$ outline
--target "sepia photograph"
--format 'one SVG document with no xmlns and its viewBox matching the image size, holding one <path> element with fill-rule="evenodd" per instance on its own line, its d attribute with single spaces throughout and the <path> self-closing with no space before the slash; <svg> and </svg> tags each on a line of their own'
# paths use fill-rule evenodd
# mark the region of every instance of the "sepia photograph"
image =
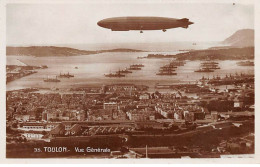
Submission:
<svg viewBox="0 0 260 167">
<path fill-rule="evenodd" d="M 254 1 L 179 1 L 89 1 L 75 3 L 68 1 L 56 1 L 47 3 L 36 1 L 28 3 L 6 3 L 6 64 L 4 65 L 6 73 L 6 101 L 6 126 L 6 148 L 5 153 L 6 159 L 43 158 L 98 159 L 185 159 L 210 159 L 255 158 L 255 8 Z"/>
</svg>

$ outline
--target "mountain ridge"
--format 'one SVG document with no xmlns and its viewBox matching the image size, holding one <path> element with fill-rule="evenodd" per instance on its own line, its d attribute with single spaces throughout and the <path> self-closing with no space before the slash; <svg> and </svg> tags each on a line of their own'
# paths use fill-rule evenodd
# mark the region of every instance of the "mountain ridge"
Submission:
<svg viewBox="0 0 260 167">
<path fill-rule="evenodd" d="M 241 29 L 237 31 L 223 41 L 222 44 L 230 46 L 239 47 L 247 47 L 254 46 L 254 29 Z"/>
</svg>

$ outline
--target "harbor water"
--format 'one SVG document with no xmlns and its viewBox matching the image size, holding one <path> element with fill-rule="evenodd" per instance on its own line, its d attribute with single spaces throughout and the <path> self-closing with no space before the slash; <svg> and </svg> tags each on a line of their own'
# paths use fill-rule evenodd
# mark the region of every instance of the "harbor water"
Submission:
<svg viewBox="0 0 260 167">
<path fill-rule="evenodd" d="M 254 73 L 254 66 L 239 66 L 235 63 L 239 62 L 234 60 L 219 61 L 219 67 L 222 68 L 210 73 L 199 73 L 193 71 L 200 68 L 201 61 L 186 61 L 186 65 L 178 67 L 176 71 L 177 75 L 169 76 L 158 76 L 157 74 L 161 66 L 166 65 L 172 59 L 137 59 L 137 57 L 143 57 L 153 53 L 174 54 L 179 53 L 179 51 L 175 51 L 173 52 L 111 52 L 89 55 L 72 56 L 62 57 L 44 57 L 22 56 L 7 56 L 7 65 L 12 65 L 16 63 L 38 66 L 43 65 L 47 65 L 48 69 L 39 69 L 37 73 L 18 79 L 7 84 L 7 90 L 11 90 L 27 88 L 49 88 L 53 89 L 60 88 L 70 88 L 81 87 L 85 85 L 101 85 L 105 84 L 128 83 L 147 85 L 152 88 L 154 88 L 156 84 L 164 84 L 187 83 L 196 81 L 202 77 L 224 76 L 227 74 L 243 73 L 252 74 Z M 115 72 L 120 69 L 122 70 L 133 64 L 143 64 L 142 70 L 137 70 L 132 73 L 126 75 L 126 77 L 118 78 L 108 78 L 103 75 L 111 72 Z M 60 78 L 61 82 L 54 83 L 48 82 L 50 83 L 43 82 L 47 77 L 54 78 L 61 73 L 69 73 L 75 76 L 71 78 Z"/>
</svg>

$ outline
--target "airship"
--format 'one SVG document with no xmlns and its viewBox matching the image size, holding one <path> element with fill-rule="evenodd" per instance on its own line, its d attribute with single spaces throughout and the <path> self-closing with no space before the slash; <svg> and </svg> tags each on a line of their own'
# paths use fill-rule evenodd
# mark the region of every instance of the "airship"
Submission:
<svg viewBox="0 0 260 167">
<path fill-rule="evenodd" d="M 144 30 L 161 30 L 165 33 L 167 29 L 177 28 L 181 27 L 182 28 L 187 28 L 194 22 L 190 22 L 189 19 L 185 18 L 180 19 L 163 17 L 112 17 L 114 18 L 109 18 L 101 20 L 97 24 L 101 27 L 105 28 L 110 29 L 113 31 L 124 31 L 137 30 L 141 32 L 139 33 L 143 33 Z"/>
</svg>

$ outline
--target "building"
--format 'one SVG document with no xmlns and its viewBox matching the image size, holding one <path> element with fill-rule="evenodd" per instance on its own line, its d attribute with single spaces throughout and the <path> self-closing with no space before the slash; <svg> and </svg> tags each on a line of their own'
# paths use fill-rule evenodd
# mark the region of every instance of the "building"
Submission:
<svg viewBox="0 0 260 167">
<path fill-rule="evenodd" d="M 141 94 L 139 97 L 140 100 L 148 100 L 150 98 L 150 94 L 148 93 L 143 93 L 145 94 Z"/>
<path fill-rule="evenodd" d="M 26 131 L 46 131 L 46 125 L 42 123 L 24 123 L 23 125 L 22 123 L 18 129 Z"/>
<path fill-rule="evenodd" d="M 59 125 L 59 123 L 47 123 L 46 126 L 46 131 L 50 131 Z"/>
<path fill-rule="evenodd" d="M 81 125 L 77 124 L 74 124 L 70 129 L 65 132 L 65 135 L 78 135 L 82 130 L 82 129 Z"/>
<path fill-rule="evenodd" d="M 14 114 L 14 119 L 18 121 L 25 122 L 29 121 L 30 117 L 30 115 L 26 115 Z"/>
<path fill-rule="evenodd" d="M 133 84 L 111 84 L 113 85 L 108 85 L 104 86 L 103 90 L 107 93 L 116 92 L 120 94 L 125 94 L 130 95 L 135 91 L 137 90 L 136 86 Z"/>
<path fill-rule="evenodd" d="M 118 107 L 117 103 L 113 102 L 108 102 L 110 103 L 104 103 L 103 105 L 103 109 L 108 110 L 117 110 L 118 108 Z"/>
<path fill-rule="evenodd" d="M 239 100 L 234 100 L 234 108 L 243 108 L 244 106 L 244 105 L 243 101 Z"/>
<path fill-rule="evenodd" d="M 44 135 L 42 133 L 28 132 L 27 133 L 23 133 L 22 136 L 23 136 L 28 140 L 41 140 Z"/>
<path fill-rule="evenodd" d="M 186 112 L 184 116 L 185 121 L 192 122 L 195 120 L 194 113 L 192 112 Z"/>
<path fill-rule="evenodd" d="M 204 120 L 205 118 L 205 113 L 203 112 L 194 112 L 194 120 Z"/>
<path fill-rule="evenodd" d="M 213 121 L 217 121 L 218 119 L 218 112 L 216 111 L 211 111 L 211 118 Z"/>
<path fill-rule="evenodd" d="M 159 129 L 163 129 L 163 123 L 158 122 L 154 121 L 139 121 L 141 122 L 137 121 L 136 123 L 136 127 L 137 129 L 148 128 Z"/>
<path fill-rule="evenodd" d="M 65 126 L 62 124 L 60 124 L 57 126 L 48 133 L 52 136 L 60 136 L 64 135 L 66 131 L 65 130 Z"/>
</svg>

